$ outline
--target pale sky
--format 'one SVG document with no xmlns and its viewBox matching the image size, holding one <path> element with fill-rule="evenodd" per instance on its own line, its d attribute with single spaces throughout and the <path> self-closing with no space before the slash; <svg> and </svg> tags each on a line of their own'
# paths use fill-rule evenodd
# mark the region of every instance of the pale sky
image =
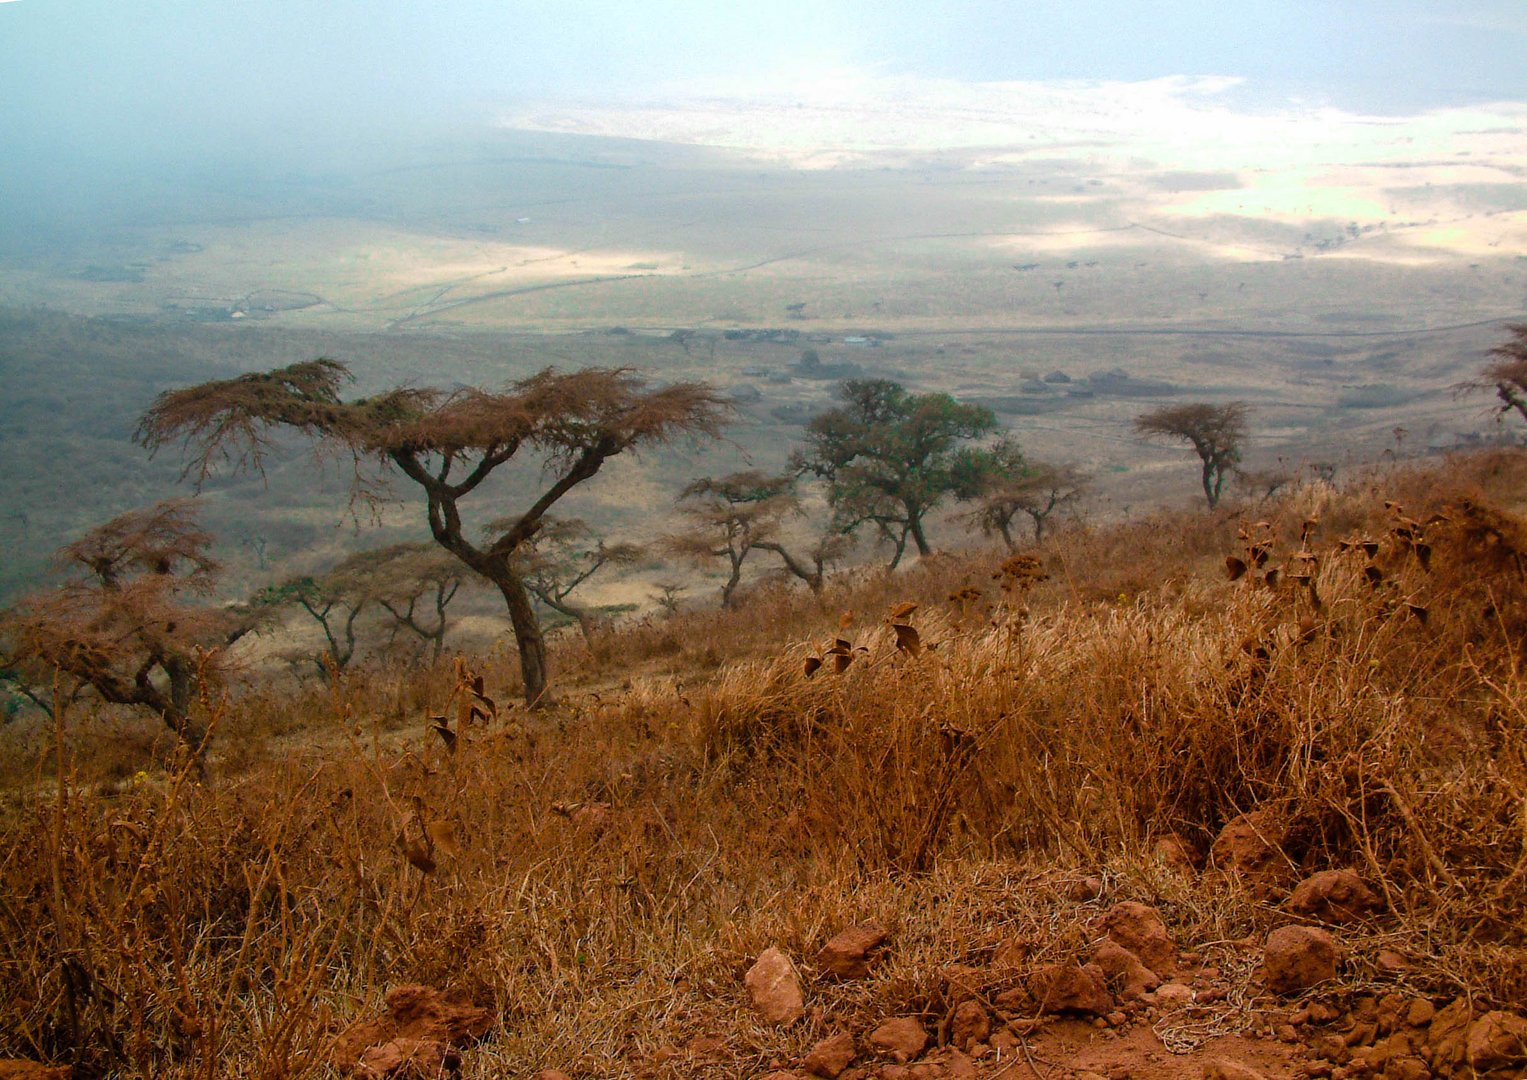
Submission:
<svg viewBox="0 0 1527 1080">
<path fill-rule="evenodd" d="M 52 161 L 185 160 L 245 153 L 263 155 L 324 140 L 404 137 L 430 123 L 485 124 L 511 105 L 538 99 L 631 100 L 702 89 L 721 80 L 780 90 L 825 70 L 963 80 L 1146 79 L 1169 75 L 1240 76 L 1243 104 L 1272 104 L 1289 99 L 1398 114 L 1431 106 L 1527 96 L 1527 0 L 752 0 L 20 0 L 0 5 L 0 174 L 42 170 Z"/>
</svg>

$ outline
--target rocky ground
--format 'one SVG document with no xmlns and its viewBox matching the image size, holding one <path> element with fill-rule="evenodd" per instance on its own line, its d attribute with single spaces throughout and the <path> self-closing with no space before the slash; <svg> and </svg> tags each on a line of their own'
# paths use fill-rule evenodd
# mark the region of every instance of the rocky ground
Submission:
<svg viewBox="0 0 1527 1080">
<path fill-rule="evenodd" d="M 1505 1080 L 1527 1076 L 1527 1016 L 1409 989 L 1412 961 L 1397 950 L 1378 953 L 1388 992 L 1355 995 L 1334 988 L 1343 956 L 1343 931 L 1382 917 L 1381 900 L 1353 870 L 1327 870 L 1300 881 L 1279 903 L 1288 921 L 1258 939 L 1178 943 L 1155 908 L 1131 900 L 1102 907 L 1103 880 L 1079 876 L 1067 899 L 1097 907 L 1090 947 L 1070 960 L 1033 963 L 1038 943 L 1020 938 L 1007 939 L 984 967 L 952 962 L 940 972 L 940 991 L 923 1012 L 856 1023 L 834 1016 L 834 991 L 873 976 L 897 944 L 879 925 L 863 924 L 843 928 L 813 957 L 792 957 L 774 947 L 755 958 L 735 994 L 760 1024 L 785 1027 L 805 1022 L 827 1033 L 799 1059 L 744 1066 L 722 1030 L 650 1053 L 627 1074 L 654 1077 L 745 1075 L 766 1080 L 991 1080 L 1004 1077 L 1056 1080 L 1426 1080 L 1433 1077 Z M 492 1036 L 500 1018 L 463 997 L 406 984 L 387 993 L 385 1012 L 351 1022 L 334 1038 L 329 1059 L 338 1075 L 406 1080 L 487 1074 L 472 1063 L 473 1047 Z M 1220 863 L 1252 874 L 1264 847 L 1251 814 L 1227 827 L 1214 852 Z M 70 1069 L 0 1061 L 0 1080 L 69 1080 Z M 598 1074 L 543 1068 L 534 1080 L 577 1080 Z M 1161 856 L 1189 857 L 1168 840 Z"/>
<path fill-rule="evenodd" d="M 1480 1077 L 1498 1080 L 1527 1076 L 1527 1017 L 1397 988 L 1389 993 L 1343 998 L 1320 989 L 1337 974 L 1341 925 L 1373 913 L 1377 899 L 1351 871 L 1326 871 L 1302 882 L 1285 905 L 1292 916 L 1306 920 L 1278 928 L 1262 939 L 1179 948 L 1154 908 L 1131 901 L 1107 908 L 1095 923 L 1101 937 L 1088 956 L 1024 969 L 1029 946 L 1013 940 L 984 968 L 954 964 L 943 971 L 941 999 L 922 1015 L 892 1016 L 862 1030 L 843 1026 L 815 1044 L 800 1061 L 778 1061 L 750 1074 L 766 1080 L 990 1080 L 1033 1076 L 1043 1080 L 1330 1080 Z M 423 987 L 399 987 L 389 994 L 387 1014 L 355 1024 L 335 1041 L 334 1063 L 360 1077 L 432 1078 L 457 1073 L 470 1046 L 494 1027 L 491 1013 Z M 771 948 L 757 958 L 738 989 L 764 1024 L 789 1025 L 807 1020 L 831 1029 L 831 986 L 872 976 L 877 963 L 896 944 L 876 925 L 858 925 L 841 930 L 808 964 Z M 722 1074 L 729 1046 L 724 1032 L 652 1054 L 642 1072 L 655 1078 Z M 1075 898 L 1088 900 L 1102 884 L 1082 879 Z M 817 991 L 809 1009 L 802 975 L 808 968 Z M 569 1073 L 547 1068 L 535 1080 L 574 1080 Z M 1399 976 L 1405 958 L 1389 957 Z"/>
</svg>

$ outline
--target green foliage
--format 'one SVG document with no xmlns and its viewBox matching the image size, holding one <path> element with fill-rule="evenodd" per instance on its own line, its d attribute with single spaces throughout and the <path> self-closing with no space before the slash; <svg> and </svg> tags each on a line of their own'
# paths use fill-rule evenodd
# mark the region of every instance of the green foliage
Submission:
<svg viewBox="0 0 1527 1080">
<path fill-rule="evenodd" d="M 812 473 L 826 480 L 836 530 L 847 534 L 869 523 L 896 549 L 891 565 L 897 565 L 909 536 L 923 556 L 932 552 L 923 529 L 924 517 L 960 485 L 968 487 L 987 463 L 969 453 L 961 454 L 959 444 L 984 437 L 998 426 L 993 411 L 983 406 L 961 403 L 946 393 L 915 394 L 892 380 L 845 380 L 839 388 L 844 404 L 814 418 L 807 427 L 805 450 L 797 454 L 794 464 L 798 471 Z"/>
</svg>

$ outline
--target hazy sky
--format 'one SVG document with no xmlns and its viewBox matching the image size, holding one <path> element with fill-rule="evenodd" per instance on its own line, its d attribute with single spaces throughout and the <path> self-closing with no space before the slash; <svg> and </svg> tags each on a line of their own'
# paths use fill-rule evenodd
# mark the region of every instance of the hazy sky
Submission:
<svg viewBox="0 0 1527 1080">
<path fill-rule="evenodd" d="M 1527 2 L 1517 0 L 749 0 L 73 0 L 0 0 L 0 159 L 0 173 L 46 173 L 48 165 L 85 160 L 191 160 L 198 156 L 251 155 L 353 132 L 362 140 L 429 120 L 481 123 L 506 104 L 533 98 L 642 98 L 719 78 L 781 89 L 824 68 L 974 80 L 1141 79 L 1172 74 L 1244 75 L 1253 93 L 1298 95 L 1356 108 L 1396 111 L 1489 98 L 1527 98 Z"/>
</svg>

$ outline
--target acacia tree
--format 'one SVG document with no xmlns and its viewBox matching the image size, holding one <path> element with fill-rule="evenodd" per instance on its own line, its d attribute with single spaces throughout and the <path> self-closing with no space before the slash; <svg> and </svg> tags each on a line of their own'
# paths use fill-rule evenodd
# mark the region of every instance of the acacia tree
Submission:
<svg viewBox="0 0 1527 1080">
<path fill-rule="evenodd" d="M 775 536 L 784 517 L 798 508 L 790 476 L 773 476 L 754 470 L 734 473 L 720 478 L 702 477 L 690 483 L 678 498 L 679 509 L 689 523 L 687 531 L 667 537 L 667 546 L 678 555 L 698 563 L 726 558 L 730 575 L 721 590 L 722 608 L 731 608 L 746 559 L 755 548 Z"/>
<path fill-rule="evenodd" d="M 1527 421 L 1527 324 L 1515 324 L 1507 327 L 1513 338 L 1504 344 L 1489 350 L 1489 355 L 1500 358 L 1482 369 L 1479 378 L 1462 384 L 1459 389 L 1466 391 L 1492 391 L 1501 403 L 1495 410 L 1500 416 L 1514 411 Z"/>
<path fill-rule="evenodd" d="M 1226 475 L 1241 461 L 1242 445 L 1246 437 L 1249 406 L 1242 401 L 1225 404 L 1195 403 L 1162 406 L 1137 416 L 1134 426 L 1137 432 L 1147 436 L 1163 436 L 1189 443 L 1202 460 L 1202 487 L 1210 510 L 1217 507 Z"/>
<path fill-rule="evenodd" d="M 469 387 L 453 391 L 398 387 L 372 398 L 343 401 L 339 390 L 351 377 L 346 364 L 324 358 L 160 394 L 141 421 L 137 438 L 151 451 L 180 440 L 188 456 L 186 473 L 204 481 L 218 465 L 259 470 L 273 428 L 289 428 L 353 457 L 356 492 L 366 492 L 367 465 L 395 470 L 420 487 L 433 540 L 500 591 L 513 626 L 527 703 L 544 701 L 549 677 L 544 640 L 530 595 L 513 555 L 535 534 L 548 510 L 574 487 L 594 477 L 611 456 L 685 435 L 715 436 L 731 410 L 725 399 L 708 385 L 684 382 L 654 389 L 628 369 L 587 369 L 563 374 L 547 369 L 498 392 Z M 501 467 L 527 458 L 538 459 L 544 481 L 537 496 L 485 540 L 474 544 L 461 505 Z"/>
<path fill-rule="evenodd" d="M 370 574 L 357 568 L 357 561 L 370 553 L 362 552 L 347 558 L 322 575 L 297 577 L 262 590 L 252 599 L 257 606 L 276 608 L 294 605 L 320 627 L 328 647 L 322 655 L 310 657 L 320 676 L 327 678 L 331 671 L 344 671 L 354 656 L 358 640 L 357 623 L 374 599 Z"/>
<path fill-rule="evenodd" d="M 847 534 L 868 523 L 894 548 L 891 569 L 898 565 L 910 537 L 920 555 L 932 553 L 924 529 L 924 517 L 955 489 L 955 451 L 961 442 L 981 438 L 996 428 L 995 414 L 985 407 L 960 403 L 946 393 L 913 394 L 895 381 L 881 379 L 845 380 L 838 390 L 845 403 L 814 418 L 806 428 L 807 447 L 794 456 L 792 463 L 798 472 L 811 472 L 827 481 L 836 532 Z"/>
<path fill-rule="evenodd" d="M 472 572 L 448 551 L 429 542 L 405 542 L 357 555 L 357 569 L 370 574 L 372 597 L 393 621 L 393 632 L 407 630 L 429 648 L 431 660 L 438 661 L 444 649 L 444 641 L 449 625 L 447 609 Z M 419 609 L 422 601 L 433 614 L 426 614 Z"/>
<path fill-rule="evenodd" d="M 61 677 L 70 695 L 87 689 L 107 703 L 144 708 L 159 716 L 182 744 L 199 755 L 206 735 L 190 718 L 190 709 L 200 680 L 219 676 L 219 651 L 254 627 L 250 610 L 212 607 L 197 600 L 210 593 L 220 567 L 208 554 L 214 538 L 197 524 L 194 508 L 188 500 L 174 500 L 119 515 L 60 550 L 57 557 L 68 577 L 61 586 L 29 594 L 0 615 L 0 666 L 33 690 L 33 701 L 47 701 L 35 690 Z"/>
<path fill-rule="evenodd" d="M 765 539 L 755 541 L 754 548 L 772 552 L 781 559 L 785 572 L 803 581 L 814 594 L 821 594 L 827 569 L 843 559 L 854 545 L 854 538 L 850 535 L 830 532 L 819 537 L 806 548 L 792 551 L 782 541 Z"/>
<path fill-rule="evenodd" d="M 548 516 L 534 535 L 520 547 L 515 557 L 526 585 L 533 596 L 548 608 L 575 620 L 586 642 L 591 641 L 597 624 L 594 612 L 571 598 L 572 593 L 605 567 L 630 566 L 644 555 L 640 546 L 628 543 L 608 543 L 594 536 L 592 529 L 581 519 L 555 519 Z"/>
<path fill-rule="evenodd" d="M 1008 549 L 1017 548 L 1013 522 L 1022 514 L 1030 519 L 1035 544 L 1042 540 L 1046 526 L 1053 515 L 1080 500 L 1084 494 L 1089 477 L 1074 466 L 1032 462 L 1019 474 L 994 479 L 976 496 L 977 506 L 966 518 L 986 535 L 1000 535 Z"/>
</svg>

